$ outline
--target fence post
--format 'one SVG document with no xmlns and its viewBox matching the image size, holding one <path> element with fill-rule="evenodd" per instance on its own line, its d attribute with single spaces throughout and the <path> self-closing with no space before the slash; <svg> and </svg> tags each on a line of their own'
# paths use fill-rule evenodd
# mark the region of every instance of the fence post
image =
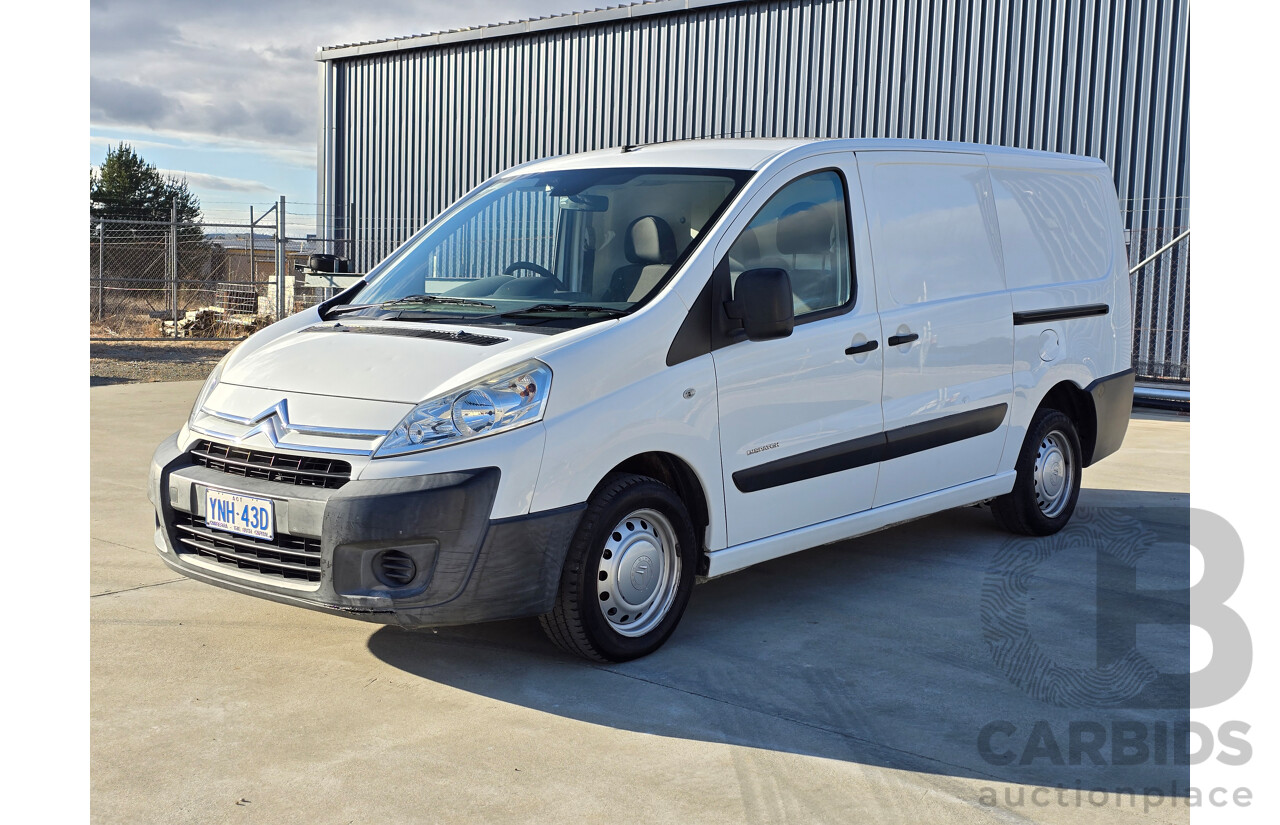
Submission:
<svg viewBox="0 0 1280 825">
<path fill-rule="evenodd" d="M 276 263 L 277 321 L 285 317 L 285 282 L 287 257 L 286 252 L 286 224 L 285 220 L 286 206 L 285 196 L 281 195 L 278 202 L 277 211 L 276 254 Z"/>
<path fill-rule="evenodd" d="M 104 289 L 104 269 L 103 265 L 104 255 L 104 222 L 100 221 L 98 225 L 98 279 L 97 302 L 97 318 L 100 323 L 103 319 Z"/>
<path fill-rule="evenodd" d="M 256 250 L 255 237 L 256 225 L 254 219 L 254 209 L 252 205 L 249 208 L 249 237 L 248 241 L 249 263 L 249 271 L 248 282 L 256 292 Z"/>
<path fill-rule="evenodd" d="M 171 296 L 172 310 L 172 315 L 174 323 L 174 338 L 178 337 L 179 304 L 178 295 L 178 262 L 177 239 L 177 208 L 176 197 L 171 201 L 171 209 L 169 235 L 170 251 L 170 264 L 172 276 Z"/>
</svg>

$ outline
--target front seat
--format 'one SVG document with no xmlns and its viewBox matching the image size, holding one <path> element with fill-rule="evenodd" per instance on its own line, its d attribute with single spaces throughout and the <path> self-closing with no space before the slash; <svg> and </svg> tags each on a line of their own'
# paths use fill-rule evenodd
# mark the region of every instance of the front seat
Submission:
<svg viewBox="0 0 1280 825">
<path fill-rule="evenodd" d="M 644 297 L 666 275 L 677 256 L 674 232 L 667 222 L 657 216 L 643 216 L 633 221 L 627 228 L 624 243 L 624 253 L 629 263 L 615 270 L 608 288 L 601 297 L 602 302 L 635 302 Z"/>
<path fill-rule="evenodd" d="M 788 207 L 779 218 L 776 227 L 776 245 L 779 252 L 792 259 L 788 269 L 794 294 L 796 314 L 834 306 L 837 298 L 837 281 L 834 270 L 833 240 L 835 236 L 836 218 L 830 203 L 802 202 Z M 807 267 L 798 266 L 802 257 Z"/>
</svg>

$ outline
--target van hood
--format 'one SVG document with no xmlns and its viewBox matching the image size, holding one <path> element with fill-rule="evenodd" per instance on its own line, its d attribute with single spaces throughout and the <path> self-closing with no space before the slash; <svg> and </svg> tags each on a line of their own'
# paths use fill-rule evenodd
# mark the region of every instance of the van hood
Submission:
<svg viewBox="0 0 1280 825">
<path fill-rule="evenodd" d="M 431 396 L 544 353 L 611 323 L 607 321 L 557 334 L 533 333 L 507 328 L 412 322 L 344 321 L 318 322 L 280 332 L 278 336 L 229 361 L 222 372 L 221 383 L 292 393 L 303 393 L 415 404 Z"/>
</svg>

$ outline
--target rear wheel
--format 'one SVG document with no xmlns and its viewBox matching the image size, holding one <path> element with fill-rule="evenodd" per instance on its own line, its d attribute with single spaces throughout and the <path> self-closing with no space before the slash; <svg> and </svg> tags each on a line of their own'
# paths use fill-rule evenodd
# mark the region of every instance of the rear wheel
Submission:
<svg viewBox="0 0 1280 825">
<path fill-rule="evenodd" d="M 654 479 L 636 475 L 612 475 L 590 501 L 568 552 L 554 609 L 541 617 L 541 625 L 552 641 L 567 651 L 599 661 L 624 661 L 644 656 L 660 647 L 674 630 L 688 602 L 696 571 L 696 542 L 692 522 L 682 501 L 672 490 Z"/>
<path fill-rule="evenodd" d="M 1079 437 L 1074 422 L 1059 410 L 1041 409 L 1033 418 L 1016 464 L 1017 476 L 1013 490 L 991 503 L 998 522 L 1011 532 L 1037 536 L 1049 535 L 1060 530 L 1071 518 L 1079 496 L 1082 465 Z"/>
</svg>

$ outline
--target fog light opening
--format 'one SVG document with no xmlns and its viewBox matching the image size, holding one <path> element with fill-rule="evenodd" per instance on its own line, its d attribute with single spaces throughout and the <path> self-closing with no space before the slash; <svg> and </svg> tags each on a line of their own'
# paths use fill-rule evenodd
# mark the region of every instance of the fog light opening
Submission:
<svg viewBox="0 0 1280 825">
<path fill-rule="evenodd" d="M 373 570 L 376 577 L 383 585 L 393 588 L 403 587 L 411 583 L 417 577 L 417 566 L 413 559 L 407 554 L 398 550 L 387 550 L 375 557 L 373 564 Z"/>
</svg>

